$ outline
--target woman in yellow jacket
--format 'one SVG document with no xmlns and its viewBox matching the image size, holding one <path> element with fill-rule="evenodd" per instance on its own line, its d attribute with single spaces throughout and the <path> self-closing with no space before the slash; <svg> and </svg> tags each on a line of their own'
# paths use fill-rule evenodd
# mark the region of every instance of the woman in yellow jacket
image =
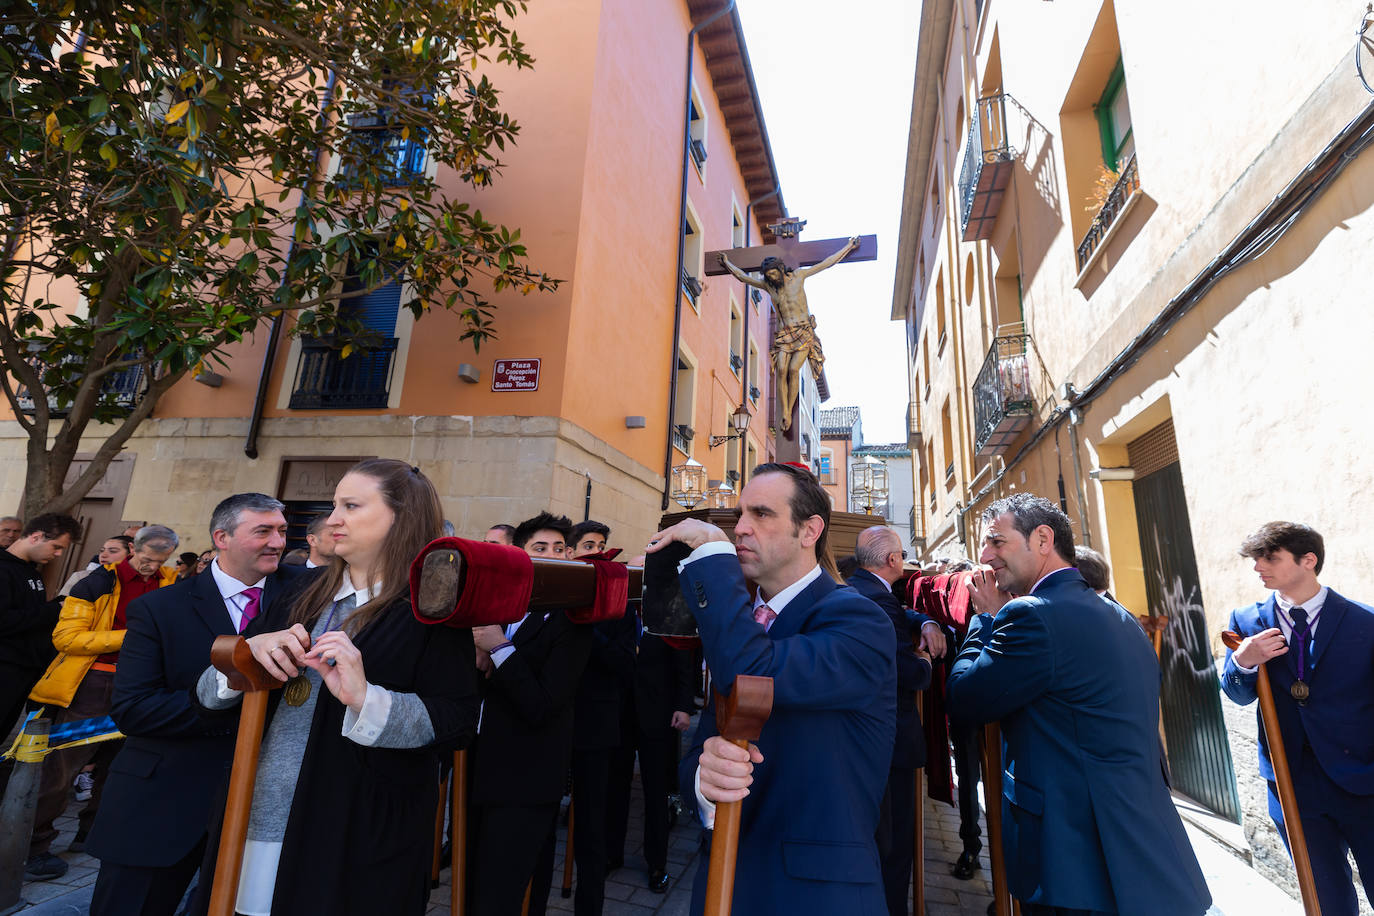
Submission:
<svg viewBox="0 0 1374 916">
<path fill-rule="evenodd" d="M 152 524 L 136 532 L 131 555 L 120 563 L 103 566 L 75 584 L 63 605 L 52 639 L 58 654 L 30 694 L 30 700 L 48 706 L 54 729 L 65 723 L 109 715 L 115 669 L 125 634 L 125 611 L 131 601 L 158 588 L 173 584 L 177 578 L 176 570 L 163 565 L 180 542 L 172 529 Z M 79 817 L 78 833 L 69 851 L 80 852 L 98 808 L 105 772 L 119 742 L 109 741 L 50 752 L 44 761 L 34 828 L 24 875 L 31 881 L 62 877 L 69 865 L 48 850 L 57 833 L 53 821 L 63 813 L 74 776 L 89 762 L 97 763 L 93 794 Z"/>
</svg>

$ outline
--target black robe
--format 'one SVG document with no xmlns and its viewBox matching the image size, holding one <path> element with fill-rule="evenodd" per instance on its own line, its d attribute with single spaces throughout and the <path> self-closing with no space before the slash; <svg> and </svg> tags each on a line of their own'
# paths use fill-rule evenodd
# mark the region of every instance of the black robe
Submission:
<svg viewBox="0 0 1374 916">
<path fill-rule="evenodd" d="M 418 623 L 405 599 L 396 602 L 353 640 L 362 655 L 367 681 L 390 690 L 419 694 L 434 726 L 434 743 L 418 750 L 365 747 L 341 736 L 345 708 L 322 684 L 288 820 L 274 889 L 273 914 L 329 913 L 333 916 L 425 913 L 428 899 L 440 760 L 473 741 L 480 710 L 472 631 Z M 220 824 L 213 824 L 194 913 L 205 913 L 217 851 Z M 255 633 L 285 629 L 289 607 L 270 610 Z M 282 694 L 274 690 L 269 703 L 269 721 Z"/>
</svg>

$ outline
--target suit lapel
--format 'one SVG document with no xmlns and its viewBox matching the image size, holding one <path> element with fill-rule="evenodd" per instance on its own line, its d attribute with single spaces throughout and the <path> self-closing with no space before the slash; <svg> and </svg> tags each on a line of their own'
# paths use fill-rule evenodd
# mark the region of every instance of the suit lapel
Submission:
<svg viewBox="0 0 1374 916">
<path fill-rule="evenodd" d="M 1333 641 L 1348 604 L 1343 598 L 1333 591 L 1328 590 L 1328 594 L 1322 606 L 1317 624 L 1309 666 L 1314 670 L 1326 647 Z"/>
<path fill-rule="evenodd" d="M 1277 609 L 1276 600 L 1272 592 L 1268 599 L 1259 607 L 1258 616 L 1261 631 L 1267 629 L 1278 627 Z"/>
<path fill-rule="evenodd" d="M 213 577 L 208 570 L 194 578 L 191 590 L 191 599 L 192 607 L 215 635 L 234 635 L 236 632 L 231 618 Z"/>
<path fill-rule="evenodd" d="M 552 612 L 546 613 L 532 610 L 510 638 L 513 645 L 520 646 L 532 641 L 538 633 L 552 616 Z"/>
<path fill-rule="evenodd" d="M 768 631 L 769 638 L 778 639 L 794 636 L 801 631 L 817 603 L 838 586 L 823 569 L 821 574 L 799 594 L 788 603 Z"/>
</svg>

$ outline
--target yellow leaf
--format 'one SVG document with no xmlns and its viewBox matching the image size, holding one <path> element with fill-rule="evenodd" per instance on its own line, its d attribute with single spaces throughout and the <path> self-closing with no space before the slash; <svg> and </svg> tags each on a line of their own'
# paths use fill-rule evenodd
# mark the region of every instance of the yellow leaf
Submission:
<svg viewBox="0 0 1374 916">
<path fill-rule="evenodd" d="M 182 75 L 177 84 L 179 88 L 183 90 L 187 89 L 195 83 L 197 79 L 197 74 L 193 71 L 188 71 Z"/>
<path fill-rule="evenodd" d="M 412 54 L 416 56 L 420 56 L 424 50 L 425 37 L 419 37 L 412 43 L 411 50 Z"/>
<path fill-rule="evenodd" d="M 408 211 L 410 207 L 410 201 L 406 198 L 402 197 L 399 199 L 398 206 L 402 212 Z"/>
<path fill-rule="evenodd" d="M 403 126 L 401 133 L 401 137 L 403 141 L 409 139 L 410 132 L 408 126 Z"/>
<path fill-rule="evenodd" d="M 184 118 L 190 109 L 190 100 L 184 100 L 177 103 L 170 108 L 165 117 L 166 123 L 171 124 L 175 123 Z"/>
<path fill-rule="evenodd" d="M 45 129 L 45 133 L 49 142 L 56 143 L 60 142 L 61 134 L 57 117 L 54 111 L 46 117 L 44 123 Z"/>
<path fill-rule="evenodd" d="M 403 235 L 397 235 L 394 247 L 398 251 L 404 251 L 407 247 L 407 243 Z"/>
<path fill-rule="evenodd" d="M 354 347 L 351 343 L 344 346 L 341 351 L 341 359 L 346 359 L 350 356 L 354 349 Z"/>
<path fill-rule="evenodd" d="M 92 282 L 88 288 L 88 299 L 97 299 L 100 295 L 103 288 L 101 283 L 97 281 L 98 282 Z"/>
</svg>

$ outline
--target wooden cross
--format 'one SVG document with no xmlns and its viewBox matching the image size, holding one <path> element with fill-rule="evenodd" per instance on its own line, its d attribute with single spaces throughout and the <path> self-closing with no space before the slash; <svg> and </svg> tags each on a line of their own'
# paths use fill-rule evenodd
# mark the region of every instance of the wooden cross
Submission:
<svg viewBox="0 0 1374 916">
<path fill-rule="evenodd" d="M 818 263 L 836 252 L 848 242 L 847 238 L 801 241 L 799 235 L 806 221 L 793 218 L 786 218 L 780 222 L 769 226 L 778 240 L 772 244 L 707 252 L 705 259 L 705 275 L 712 276 L 727 274 L 726 269 L 720 265 L 717 255 L 723 253 L 735 266 L 747 272 L 757 272 L 763 261 L 770 256 L 779 258 L 791 269 L 810 266 Z M 844 259 L 842 263 L 875 260 L 877 256 L 877 235 L 860 236 L 860 245 Z"/>
</svg>

